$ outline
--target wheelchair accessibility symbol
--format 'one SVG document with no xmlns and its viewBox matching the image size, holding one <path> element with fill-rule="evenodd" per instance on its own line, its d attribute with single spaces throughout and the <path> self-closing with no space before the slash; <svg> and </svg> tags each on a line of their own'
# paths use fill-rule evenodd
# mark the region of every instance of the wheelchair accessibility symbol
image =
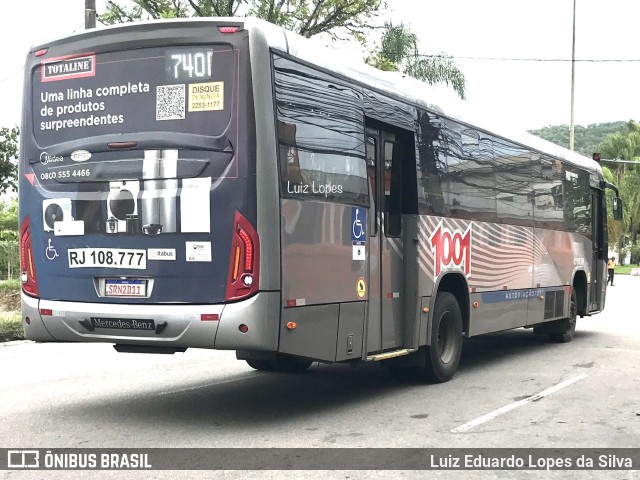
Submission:
<svg viewBox="0 0 640 480">
<path fill-rule="evenodd" d="M 351 236 L 352 242 L 365 242 L 366 224 L 366 210 L 360 207 L 352 207 L 352 238 Z"/>
<path fill-rule="evenodd" d="M 53 260 L 59 256 L 58 252 L 55 248 L 51 243 L 51 239 L 48 239 L 48 245 L 45 249 L 45 254 L 47 259 L 49 260 Z"/>
</svg>

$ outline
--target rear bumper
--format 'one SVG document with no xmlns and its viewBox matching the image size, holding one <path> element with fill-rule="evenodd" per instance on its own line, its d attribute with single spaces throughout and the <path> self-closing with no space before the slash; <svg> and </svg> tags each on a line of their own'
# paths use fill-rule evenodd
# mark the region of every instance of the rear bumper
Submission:
<svg viewBox="0 0 640 480">
<path fill-rule="evenodd" d="M 222 349 L 242 349 L 276 351 L 278 346 L 278 338 L 280 310 L 280 292 L 261 292 L 247 300 L 230 304 L 198 305 L 139 305 L 88 303 L 42 300 L 22 294 L 22 313 L 25 336 L 31 340 L 49 342 L 102 342 L 151 346 Z M 95 328 L 92 332 L 80 323 L 91 318 L 153 320 L 156 325 L 166 322 L 166 328 L 159 333 L 145 330 L 130 330 L 111 328 Z M 248 327 L 247 333 L 242 333 L 239 328 L 242 323 Z M 217 315 L 218 320 L 201 320 L 203 314 L 212 319 Z M 52 315 L 40 315 L 41 310 L 50 310 Z M 25 320 L 27 316 L 31 320 L 28 326 Z"/>
</svg>

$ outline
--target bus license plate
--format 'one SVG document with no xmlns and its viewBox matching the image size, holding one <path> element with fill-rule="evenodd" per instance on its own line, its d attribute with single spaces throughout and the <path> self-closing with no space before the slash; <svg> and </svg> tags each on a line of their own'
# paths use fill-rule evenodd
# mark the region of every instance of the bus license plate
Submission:
<svg viewBox="0 0 640 480">
<path fill-rule="evenodd" d="M 78 268 L 101 267 L 127 269 L 146 269 L 146 250 L 130 249 L 102 248 L 78 248 L 78 249 L 68 249 L 68 258 L 69 268 Z"/>
<path fill-rule="evenodd" d="M 105 279 L 105 296 L 110 297 L 146 297 L 146 281 L 142 280 Z"/>
</svg>

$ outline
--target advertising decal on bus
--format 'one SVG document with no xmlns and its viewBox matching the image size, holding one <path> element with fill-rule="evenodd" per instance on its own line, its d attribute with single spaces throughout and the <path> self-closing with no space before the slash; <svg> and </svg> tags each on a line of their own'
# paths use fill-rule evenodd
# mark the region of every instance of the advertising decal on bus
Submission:
<svg viewBox="0 0 640 480">
<path fill-rule="evenodd" d="M 430 238 L 431 249 L 434 254 L 434 278 L 437 278 L 443 268 L 455 267 L 463 270 L 467 278 L 471 276 L 471 250 L 472 226 L 471 222 L 464 232 L 457 229 L 453 231 L 443 226 L 441 221 L 433 233 Z"/>
<path fill-rule="evenodd" d="M 58 57 L 45 60 L 42 61 L 42 65 L 41 82 L 47 82 L 87 77 L 95 75 L 96 59 L 95 54 L 88 53 L 84 54 Z"/>
</svg>

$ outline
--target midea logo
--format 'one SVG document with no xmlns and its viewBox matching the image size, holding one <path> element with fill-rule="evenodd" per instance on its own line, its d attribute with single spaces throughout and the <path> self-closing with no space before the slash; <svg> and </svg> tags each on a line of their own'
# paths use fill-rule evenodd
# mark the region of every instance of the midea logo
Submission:
<svg viewBox="0 0 640 480">
<path fill-rule="evenodd" d="M 62 156 L 51 155 L 49 154 L 45 151 L 40 154 L 40 163 L 44 165 L 51 163 L 56 163 L 64 161 Z"/>
</svg>

